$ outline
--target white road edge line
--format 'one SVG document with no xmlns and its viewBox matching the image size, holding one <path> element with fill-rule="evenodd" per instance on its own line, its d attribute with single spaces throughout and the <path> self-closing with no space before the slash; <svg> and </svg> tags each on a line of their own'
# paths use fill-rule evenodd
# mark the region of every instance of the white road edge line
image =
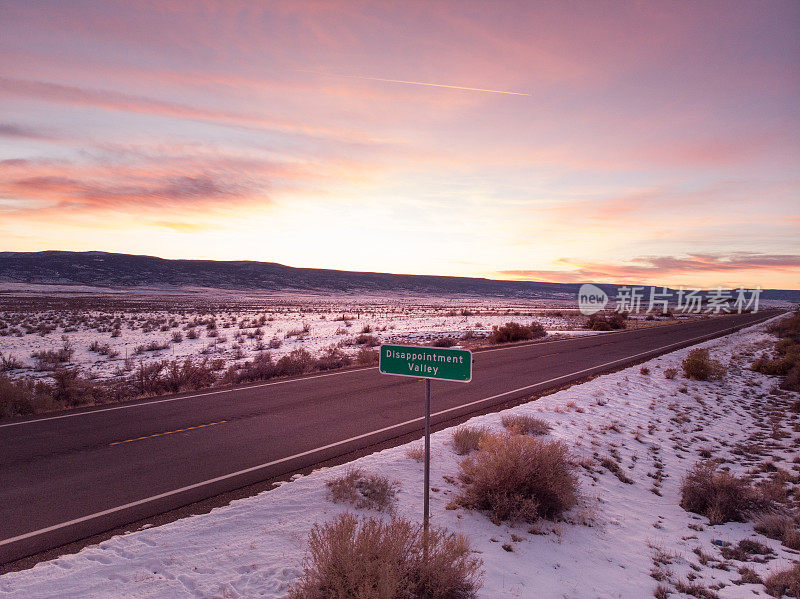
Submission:
<svg viewBox="0 0 800 599">
<path fill-rule="evenodd" d="M 419 417 L 299 453 L 224 475 L 111 508 L 0 541 L 0 546 L 6 545 L 63 528 L 144 504 L 204 486 L 245 474 L 349 443 L 374 435 L 422 421 L 425 417 Z M 710 337 L 723 336 L 736 331 L 736 326 L 653 349 L 579 371 L 488 397 L 433 413 L 432 417 L 452 412 L 481 403 L 551 383 L 593 370 L 599 369 L 675 346 L 693 342 Z M 762 323 L 758 322 L 746 325 L 742 328 L 753 326 Z"/>
<path fill-rule="evenodd" d="M 257 384 L 246 387 L 238 387 L 163 399 L 147 400 L 137 403 L 103 408 L 35 419 L 0 424 L 0 428 L 19 426 L 47 421 L 95 414 L 110 411 L 128 409 L 195 398 L 260 388 L 269 386 L 285 384 L 314 379 L 349 374 L 355 372 L 377 369 L 379 367 L 376 366 L 324 374 L 314 375 L 296 379 L 291 379 Z M 475 353 L 479 354 L 517 349 L 523 347 L 539 346 L 570 341 L 574 339 L 561 339 L 550 341 L 485 350 Z M 616 334 L 636 332 L 643 329 L 633 329 L 624 331 L 617 331 L 603 335 L 598 335 L 595 337 L 604 337 Z M 675 323 L 679 325 L 688 323 Z"/>
</svg>

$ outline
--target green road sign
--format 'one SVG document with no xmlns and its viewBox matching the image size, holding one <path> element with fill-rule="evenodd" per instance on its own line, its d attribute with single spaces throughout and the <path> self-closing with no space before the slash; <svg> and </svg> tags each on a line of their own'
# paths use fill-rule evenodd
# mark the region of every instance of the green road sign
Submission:
<svg viewBox="0 0 800 599">
<path fill-rule="evenodd" d="M 380 372 L 384 374 L 466 382 L 471 381 L 472 367 L 472 355 L 469 350 L 408 346 L 382 345 L 380 348 L 379 367 Z"/>
</svg>

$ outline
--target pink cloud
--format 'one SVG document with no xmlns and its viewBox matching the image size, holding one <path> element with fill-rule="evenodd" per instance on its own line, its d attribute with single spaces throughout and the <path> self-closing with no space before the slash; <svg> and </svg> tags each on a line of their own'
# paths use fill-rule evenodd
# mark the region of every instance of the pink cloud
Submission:
<svg viewBox="0 0 800 599">
<path fill-rule="evenodd" d="M 564 265 L 565 270 L 507 270 L 497 271 L 499 276 L 522 280 L 544 280 L 558 282 L 576 282 L 639 283 L 660 282 L 681 277 L 694 278 L 699 274 L 707 277 L 752 274 L 752 271 L 764 270 L 773 273 L 800 274 L 800 254 L 763 254 L 755 252 L 742 252 L 731 254 L 693 254 L 681 257 L 671 256 L 647 256 L 635 258 L 626 263 L 598 262 L 577 259 L 561 258 L 557 262 Z"/>
</svg>

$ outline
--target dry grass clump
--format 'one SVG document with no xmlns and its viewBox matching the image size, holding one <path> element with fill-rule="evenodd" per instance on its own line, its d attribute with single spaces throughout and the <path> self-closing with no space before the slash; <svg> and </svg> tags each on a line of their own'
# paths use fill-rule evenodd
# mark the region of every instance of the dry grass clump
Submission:
<svg viewBox="0 0 800 599">
<path fill-rule="evenodd" d="M 366 474 L 361 468 L 350 468 L 342 475 L 326 483 L 329 490 L 329 496 L 332 501 L 340 503 L 349 503 L 359 509 L 373 509 L 379 511 L 392 511 L 399 485 L 397 482 L 392 482 L 386 477 L 372 473 Z"/>
<path fill-rule="evenodd" d="M 791 597 L 800 598 L 800 563 L 796 563 L 793 567 L 773 574 L 767 577 L 764 581 L 764 585 L 767 592 L 774 597 L 781 597 L 785 595 Z"/>
<path fill-rule="evenodd" d="M 795 520 L 790 516 L 783 514 L 768 514 L 760 517 L 756 520 L 754 527 L 756 531 L 770 538 L 781 541 L 783 545 L 795 550 L 800 550 L 800 528 Z"/>
<path fill-rule="evenodd" d="M 462 461 L 460 478 L 463 484 L 456 503 L 466 508 L 487 511 L 494 522 L 509 520 L 522 520 L 532 522 L 541 517 L 552 519 L 558 517 L 577 503 L 578 481 L 566 444 L 560 441 L 547 441 L 525 436 L 505 433 L 501 434 L 487 434 L 481 442 L 479 452 Z"/>
<path fill-rule="evenodd" d="M 780 338 L 774 347 L 774 352 L 772 357 L 765 353 L 753 363 L 752 369 L 764 374 L 781 376 L 785 377 L 780 386 L 783 390 L 800 391 L 800 311 L 795 311 L 790 317 L 785 318 L 770 326 L 768 330 Z"/>
<path fill-rule="evenodd" d="M 418 462 L 423 462 L 425 455 L 425 450 L 424 445 L 412 445 L 407 448 L 405 454 L 407 458 L 412 459 Z"/>
<path fill-rule="evenodd" d="M 678 372 L 677 369 L 673 368 L 669 368 L 665 369 L 664 374 L 665 378 L 670 379 L 670 380 L 674 379 Z"/>
<path fill-rule="evenodd" d="M 706 461 L 697 463 L 687 474 L 681 483 L 681 499 L 680 506 L 685 510 L 708 517 L 711 525 L 720 524 L 731 521 L 741 522 L 746 520 L 746 516 L 757 507 L 756 493 L 747 481 L 739 478 L 726 471 L 718 470 L 716 462 Z"/>
<path fill-rule="evenodd" d="M 316 369 L 323 371 L 347 367 L 352 363 L 352 359 L 340 348 L 335 345 L 330 345 L 322 350 L 316 361 Z"/>
<path fill-rule="evenodd" d="M 548 434 L 552 428 L 550 424 L 543 420 L 529 415 L 504 415 L 501 420 L 503 427 L 513 433 L 525 435 L 530 435 L 539 436 Z"/>
<path fill-rule="evenodd" d="M 14 356 L 10 354 L 6 356 L 0 351 L 0 373 L 23 368 L 24 364 Z"/>
<path fill-rule="evenodd" d="M 431 527 L 425 540 L 420 526 L 403 519 L 392 519 L 389 523 L 370 518 L 359 521 L 353 514 L 344 514 L 325 524 L 314 524 L 309 537 L 309 548 L 301 578 L 292 585 L 288 595 L 289 599 L 473 599 L 481 585 L 481 560 L 473 556 L 467 537 Z"/>
<path fill-rule="evenodd" d="M 540 338 L 545 337 L 547 333 L 542 325 L 537 322 L 533 322 L 528 327 L 513 321 L 501 326 L 494 326 L 491 333 L 488 338 L 491 343 L 506 343 Z"/>
<path fill-rule="evenodd" d="M 454 451 L 459 455 L 465 455 L 478 449 L 481 441 L 490 432 L 487 427 L 469 426 L 462 426 L 455 429 L 452 436 L 452 443 Z"/>
<path fill-rule="evenodd" d="M 5 375 L 0 375 L 0 418 L 8 418 L 33 414 L 55 408 L 51 388 L 43 382 L 29 379 L 14 380 Z"/>
<path fill-rule="evenodd" d="M 711 359 L 709 355 L 709 350 L 704 348 L 697 348 L 690 351 L 685 359 L 683 360 L 682 365 L 685 377 L 691 379 L 705 381 L 718 379 L 723 377 L 726 371 L 725 367 L 719 362 Z"/>
<path fill-rule="evenodd" d="M 356 353 L 355 360 L 358 365 L 365 366 L 377 365 L 379 361 L 379 351 L 365 347 L 363 347 Z"/>
<path fill-rule="evenodd" d="M 607 316 L 601 313 L 594 314 L 589 317 L 586 324 L 586 328 L 597 331 L 604 331 L 617 330 L 626 328 L 627 313 L 619 313 L 615 312 Z"/>
</svg>

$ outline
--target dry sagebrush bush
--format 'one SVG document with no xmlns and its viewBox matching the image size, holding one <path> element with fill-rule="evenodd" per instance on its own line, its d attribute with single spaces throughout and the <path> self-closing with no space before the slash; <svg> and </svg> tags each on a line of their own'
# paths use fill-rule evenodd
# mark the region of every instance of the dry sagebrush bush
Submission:
<svg viewBox="0 0 800 599">
<path fill-rule="evenodd" d="M 315 524 L 310 533 L 308 554 L 305 560 L 303 576 L 290 588 L 288 599 L 472 599 L 481 585 L 481 560 L 473 556 L 466 537 L 435 528 L 430 529 L 427 538 L 427 561 L 425 557 L 424 539 L 421 527 L 404 519 L 393 519 L 389 522 L 369 518 L 361 521 L 351 514 L 344 514 L 324 525 Z"/>
<path fill-rule="evenodd" d="M 709 350 L 704 348 L 698 348 L 690 351 L 682 363 L 682 367 L 684 371 L 684 376 L 689 379 L 705 381 L 719 379 L 723 377 L 726 371 L 725 367 L 719 362 L 711 359 L 709 355 Z"/>
<path fill-rule="evenodd" d="M 386 477 L 371 473 L 367 475 L 361 468 L 349 468 L 344 474 L 327 482 L 330 499 L 335 502 L 342 503 L 348 503 L 360 509 L 374 509 L 378 511 L 391 511 L 398 491 L 399 483 L 389 481 Z"/>
<path fill-rule="evenodd" d="M 43 382 L 30 379 L 15 380 L 5 375 L 0 375 L 0 418 L 6 418 L 34 414 L 58 407 L 52 399 L 52 389 Z"/>
<path fill-rule="evenodd" d="M 547 334 L 543 326 L 539 322 L 534 322 L 527 326 L 522 325 L 516 322 L 509 322 L 501 326 L 494 326 L 492 332 L 489 337 L 489 341 L 494 344 L 505 343 L 541 338 L 546 336 Z"/>
<path fill-rule="evenodd" d="M 530 435 L 539 436 L 548 434 L 552 428 L 550 424 L 543 420 L 529 415 L 504 415 L 501 420 L 503 427 L 513 433 L 525 435 Z"/>
<path fill-rule="evenodd" d="M 715 461 L 697 462 L 697 464 L 687 473 L 681 484 L 681 497 L 680 506 L 685 510 L 708 517 L 711 526 L 731 521 L 744 522 L 748 514 L 758 507 L 758 499 L 755 492 L 748 482 L 725 471 L 718 470 Z"/>
<path fill-rule="evenodd" d="M 793 567 L 773 574 L 768 577 L 764 580 L 765 589 L 771 595 L 775 597 L 781 597 L 785 595 L 791 597 L 800 598 L 800 563 L 796 563 Z"/>
<path fill-rule="evenodd" d="M 455 429 L 452 436 L 452 443 L 454 451 L 459 455 L 465 455 L 478 449 L 481 441 L 489 432 L 488 428 L 480 426 L 462 426 Z"/>
<path fill-rule="evenodd" d="M 770 538 L 778 540 L 791 549 L 800 550 L 800 527 L 794 519 L 788 515 L 775 513 L 764 515 L 755 520 L 754 530 Z"/>
<path fill-rule="evenodd" d="M 566 444 L 560 441 L 546 441 L 519 435 L 505 433 L 485 435 L 477 453 L 461 462 L 460 478 L 463 484 L 456 503 L 464 507 L 488 512 L 493 522 L 521 520 L 532 522 L 541 517 L 554 519 L 577 503 L 578 481 Z"/>
</svg>

